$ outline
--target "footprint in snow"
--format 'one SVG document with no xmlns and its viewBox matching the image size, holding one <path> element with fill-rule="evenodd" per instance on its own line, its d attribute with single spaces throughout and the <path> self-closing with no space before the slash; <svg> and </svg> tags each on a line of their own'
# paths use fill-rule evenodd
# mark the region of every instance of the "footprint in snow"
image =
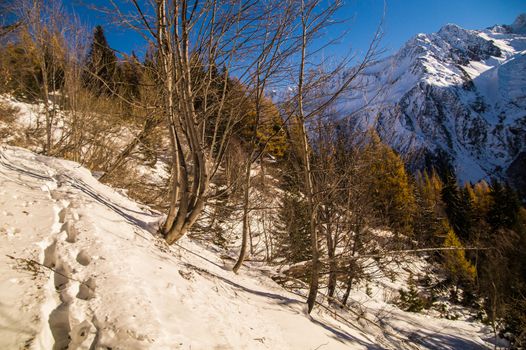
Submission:
<svg viewBox="0 0 526 350">
<path fill-rule="evenodd" d="M 59 217 L 59 223 L 64 223 L 67 215 L 68 214 L 68 210 L 67 208 L 63 208 L 62 211 L 61 209 L 58 215 Z"/>
<path fill-rule="evenodd" d="M 82 300 L 87 300 L 91 299 L 95 297 L 95 290 L 96 286 L 95 279 L 90 277 L 90 278 L 79 286 L 79 291 L 76 297 Z"/>
<path fill-rule="evenodd" d="M 79 324 L 72 329 L 69 333 L 71 340 L 68 349 L 91 349 L 90 345 L 93 345 L 96 335 L 96 329 L 94 325 L 85 319 L 84 321 Z"/>
<path fill-rule="evenodd" d="M 88 266 L 91 262 L 91 257 L 85 250 L 81 250 L 78 254 L 76 258 L 76 261 L 80 264 L 84 266 Z"/>
<path fill-rule="evenodd" d="M 61 230 L 66 232 L 67 234 L 66 242 L 71 243 L 75 243 L 77 240 L 78 232 L 74 225 L 74 223 L 70 221 L 68 221 L 63 224 Z"/>
</svg>

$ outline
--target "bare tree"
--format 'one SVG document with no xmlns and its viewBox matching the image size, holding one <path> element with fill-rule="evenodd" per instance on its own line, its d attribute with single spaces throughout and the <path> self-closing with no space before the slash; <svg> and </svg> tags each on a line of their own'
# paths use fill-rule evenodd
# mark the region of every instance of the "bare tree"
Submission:
<svg viewBox="0 0 526 350">
<path fill-rule="evenodd" d="M 10 10 L 17 19 L 16 26 L 10 29 L 15 30 L 13 40 L 23 52 L 25 59 L 30 62 L 25 64 L 34 65 L 29 68 L 34 82 L 20 81 L 23 90 L 22 94 L 42 103 L 45 120 L 44 127 L 44 139 L 42 149 L 45 154 L 53 154 L 53 148 L 59 134 L 55 133 L 54 127 L 56 123 L 59 104 L 65 102 L 65 94 L 61 93 L 65 84 L 68 61 L 71 55 L 68 37 L 73 31 L 82 31 L 78 27 L 73 30 L 73 22 L 65 12 L 61 2 L 57 0 L 23 0 L 9 4 Z M 25 77 L 19 77 L 22 81 Z M 81 54 L 75 51 L 76 55 Z"/>
<path fill-rule="evenodd" d="M 290 46 L 290 39 L 287 35 L 287 30 L 291 28 L 296 13 L 293 2 L 285 2 L 281 5 L 273 5 L 267 6 L 266 10 L 261 16 L 262 21 L 265 25 L 261 28 L 261 33 L 256 40 L 262 42 L 255 47 L 261 48 L 256 58 L 255 71 L 251 74 L 254 84 L 250 87 L 254 97 L 255 119 L 253 123 L 252 132 L 249 138 L 249 147 L 244 176 L 243 211 L 242 242 L 239 257 L 234 266 L 232 271 L 237 272 L 245 259 L 247 251 L 250 220 L 250 206 L 251 167 L 264 153 L 266 145 L 278 134 L 282 127 L 271 135 L 264 142 L 262 146 L 258 145 L 258 133 L 260 125 L 266 111 L 269 102 L 265 103 L 264 98 L 264 93 L 270 81 L 279 74 L 285 62 L 294 51 Z"/>
<path fill-rule="evenodd" d="M 229 107 L 232 103 L 231 82 L 234 77 L 247 88 L 240 98 L 254 101 L 257 125 L 261 116 L 261 102 L 270 80 L 292 73 L 296 78 L 283 79 L 295 88 L 282 104 L 283 119 L 298 126 L 302 177 L 302 191 L 308 204 L 312 259 L 308 306 L 309 313 L 314 305 L 318 288 L 320 251 L 318 233 L 320 229 L 319 219 L 321 202 L 318 197 L 311 163 L 312 153 L 310 138 L 309 123 L 322 115 L 352 84 L 374 58 L 378 40 L 378 33 L 357 67 L 351 70 L 347 68 L 352 57 L 345 57 L 330 70 L 321 71 L 319 48 L 313 48 L 323 30 L 334 23 L 333 18 L 342 3 L 338 1 L 326 3 L 319 0 L 288 1 L 280 4 L 272 1 L 239 0 L 224 5 L 216 0 L 198 1 L 184 0 L 178 1 L 158 0 L 150 7 L 133 0 L 134 11 L 127 16 L 133 28 L 141 28 L 146 37 L 154 43 L 157 53 L 163 102 L 162 109 L 170 135 L 172 162 L 172 177 L 170 206 L 162 231 L 169 245 L 182 237 L 198 219 L 210 195 L 209 186 L 221 163 L 236 126 L 244 117 L 240 111 Z M 240 255 L 234 270 L 238 270 L 246 256 L 250 208 L 250 167 L 261 154 L 261 148 L 255 146 L 256 133 L 249 140 L 248 159 L 244 167 L 243 234 Z M 321 92 L 320 88 L 327 82 L 339 82 L 335 88 Z M 219 66 L 224 69 L 217 75 Z M 320 46 L 331 45 L 330 41 Z"/>
<path fill-rule="evenodd" d="M 309 136 L 308 123 L 321 116 L 357 81 L 360 75 L 375 57 L 380 36 L 377 32 L 368 50 L 358 65 L 353 69 L 347 68 L 348 56 L 335 64 L 333 69 L 322 71 L 323 64 L 317 54 L 320 49 L 314 49 L 313 45 L 322 30 L 334 23 L 331 19 L 342 5 L 340 1 L 330 2 L 327 6 L 321 0 L 302 0 L 300 5 L 300 43 L 298 72 L 297 79 L 294 114 L 299 128 L 300 140 L 300 151 L 302 162 L 302 169 L 304 180 L 304 192 L 308 205 L 310 221 L 311 250 L 312 256 L 308 299 L 307 301 L 309 313 L 314 306 L 319 285 L 320 257 L 320 251 L 318 238 L 320 201 L 316 194 L 314 176 L 311 160 L 311 150 L 309 142 Z M 323 87 L 328 81 L 337 84 L 334 88 L 324 91 Z M 306 106 L 305 101 L 307 97 L 310 103 Z M 307 51 L 312 48 L 312 53 Z M 347 74 L 341 74 L 346 70 Z"/>
</svg>

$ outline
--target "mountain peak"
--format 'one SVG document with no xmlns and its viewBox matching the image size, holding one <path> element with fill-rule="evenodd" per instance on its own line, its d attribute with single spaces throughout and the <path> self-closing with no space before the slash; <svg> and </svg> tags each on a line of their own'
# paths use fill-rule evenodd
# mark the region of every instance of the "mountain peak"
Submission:
<svg viewBox="0 0 526 350">
<path fill-rule="evenodd" d="M 372 101 L 375 91 L 383 89 L 383 96 L 365 108 L 358 103 L 348 110 L 352 113 L 359 109 L 364 111 L 357 114 L 355 125 L 365 125 L 375 127 L 381 138 L 398 152 L 409 159 L 409 167 L 415 170 L 437 165 L 443 167 L 445 163 L 455 171 L 460 182 L 477 181 L 483 178 L 495 177 L 515 182 L 514 178 L 506 172 L 521 152 L 526 152 L 526 136 L 524 111 L 526 107 L 524 96 L 526 81 L 518 72 L 522 72 L 526 66 L 526 59 L 522 54 L 526 40 L 526 14 L 519 16 L 513 24 L 495 26 L 487 30 L 466 29 L 454 24 L 446 24 L 436 33 L 418 34 L 411 39 L 396 53 L 370 68 L 368 72 L 376 72 L 367 76 L 368 90 L 362 101 Z M 362 97 L 357 93 L 357 101 Z"/>
<path fill-rule="evenodd" d="M 519 15 L 511 26 L 512 29 L 514 33 L 525 34 L 526 34 L 526 13 L 523 13 Z"/>
<path fill-rule="evenodd" d="M 508 34 L 526 34 L 526 12 L 518 15 L 514 22 L 510 25 L 506 24 L 502 25 L 495 25 L 487 29 L 495 33 Z"/>
<path fill-rule="evenodd" d="M 440 28 L 440 29 L 438 32 L 439 35 L 447 34 L 452 33 L 457 33 L 464 30 L 464 29 L 457 25 L 452 23 L 449 23 Z"/>
</svg>

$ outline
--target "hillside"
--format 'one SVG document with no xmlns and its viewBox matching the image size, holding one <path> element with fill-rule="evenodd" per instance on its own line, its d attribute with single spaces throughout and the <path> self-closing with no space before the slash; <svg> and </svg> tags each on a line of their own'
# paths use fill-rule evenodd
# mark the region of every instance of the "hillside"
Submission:
<svg viewBox="0 0 526 350">
<path fill-rule="evenodd" d="M 449 23 L 433 34 L 418 34 L 388 58 L 381 51 L 383 33 L 358 24 L 356 33 L 368 42 L 363 52 L 342 20 L 349 6 L 339 1 L 264 1 L 218 2 L 214 0 L 110 1 L 102 5 L 53 0 L 9 0 L 0 9 L 0 164 L 0 349 L 81 349 L 100 350 L 129 349 L 449 349 L 522 348 L 526 346 L 526 97 L 526 14 L 512 24 L 471 31 Z M 403 22 L 398 38 L 435 30 L 448 21 L 477 15 L 471 11 L 450 13 L 416 29 Z M 489 14 L 490 24 L 509 20 Z M 420 9 L 420 19 L 430 15 L 428 10 Z M 516 5 L 510 14 L 525 12 Z"/>
<path fill-rule="evenodd" d="M 221 260 L 218 247 L 201 245 L 188 238 L 169 248 L 155 233 L 161 215 L 130 200 L 92 177 L 89 171 L 73 162 L 37 155 L 23 149 L 2 145 L 0 156 L 0 212 L 2 216 L 1 274 L 0 347 L 5 349 L 317 349 L 477 349 L 491 346 L 484 339 L 491 339 L 490 330 L 477 322 L 448 320 L 404 312 L 386 302 L 386 296 L 404 284 L 405 272 L 400 270 L 398 283 L 376 283 L 371 296 L 355 290 L 350 304 L 362 317 L 340 310 L 338 318 L 321 307 L 309 317 L 305 312 L 304 298 L 283 289 L 270 278 L 277 271 L 260 263 L 246 264 L 238 275 L 231 272 L 231 260 Z"/>
</svg>

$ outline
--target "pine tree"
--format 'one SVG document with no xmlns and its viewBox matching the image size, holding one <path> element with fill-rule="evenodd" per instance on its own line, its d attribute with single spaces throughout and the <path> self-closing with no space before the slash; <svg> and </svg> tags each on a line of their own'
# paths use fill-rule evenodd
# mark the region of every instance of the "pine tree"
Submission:
<svg viewBox="0 0 526 350">
<path fill-rule="evenodd" d="M 509 185 L 503 185 L 494 180 L 492 182 L 490 192 L 491 202 L 488 214 L 488 223 L 492 226 L 493 230 L 497 230 L 501 228 L 513 229 L 518 220 L 518 216 L 521 205 L 517 195 L 516 194 Z"/>
<path fill-rule="evenodd" d="M 414 225 L 416 237 L 424 246 L 436 246 L 440 243 L 439 239 L 444 233 L 443 220 L 444 222 L 443 207 L 443 203 L 439 193 L 442 191 L 442 182 L 435 172 L 430 175 L 426 172 L 422 173 L 418 173 L 416 177 L 416 200 L 417 208 L 415 216 L 415 221 Z"/>
<path fill-rule="evenodd" d="M 278 221 L 275 226 L 276 228 L 274 232 L 277 242 L 278 250 L 276 254 L 278 258 L 285 258 L 287 262 L 295 263 L 309 260 L 312 258 L 310 246 L 311 235 L 310 237 L 308 207 L 303 195 L 299 189 L 300 176 L 295 168 L 298 160 L 294 156 L 293 152 L 288 151 L 288 161 L 283 163 L 283 179 L 280 187 L 283 191 L 280 209 L 278 215 Z"/>
<path fill-rule="evenodd" d="M 311 260 L 309 226 L 309 220 L 307 208 L 305 202 L 297 193 L 285 192 L 282 201 L 280 210 L 278 216 L 279 221 L 276 225 L 275 235 L 278 241 L 278 251 L 276 255 L 281 258 L 285 258 L 287 262 L 294 263 Z"/>
<path fill-rule="evenodd" d="M 471 232 L 473 222 L 472 221 L 472 212 L 473 208 L 468 195 L 463 192 L 459 187 L 456 180 L 452 174 L 448 174 L 443 188 L 441 193 L 443 202 L 445 203 L 445 209 L 450 225 L 461 240 L 465 242 L 470 241 L 472 235 Z"/>
<path fill-rule="evenodd" d="M 261 114 L 257 131 L 257 142 L 260 149 L 266 153 L 278 158 L 283 158 L 287 149 L 287 141 L 286 134 L 283 128 L 283 122 L 279 114 L 279 111 L 270 99 L 264 98 L 263 97 L 261 105 Z"/>
<path fill-rule="evenodd" d="M 119 70 L 119 86 L 118 90 L 120 95 L 128 102 L 132 102 L 140 98 L 140 92 L 141 76 L 142 74 L 140 65 L 137 57 L 133 51 L 129 59 L 123 62 Z"/>
<path fill-rule="evenodd" d="M 469 189 L 472 194 L 473 202 L 475 210 L 477 213 L 477 218 L 486 218 L 491 202 L 490 192 L 490 188 L 486 181 L 482 180 Z"/>
<path fill-rule="evenodd" d="M 115 92 L 117 73 L 118 73 L 117 60 L 115 53 L 110 47 L 105 36 L 102 26 L 98 25 L 94 31 L 93 38 L 87 58 L 86 70 L 83 76 L 84 84 L 90 91 L 96 95 L 112 96 Z"/>
<path fill-rule="evenodd" d="M 447 227 L 444 223 L 445 216 L 444 211 L 444 204 L 441 198 L 441 192 L 443 187 L 443 183 L 435 172 L 429 174 L 426 171 L 422 174 L 417 174 L 416 179 L 416 197 L 417 209 L 415 215 L 415 221 L 414 225 L 417 236 L 416 238 L 426 246 L 436 246 L 440 245 L 442 239 L 447 231 Z"/>
<path fill-rule="evenodd" d="M 474 204 L 474 200 L 471 189 L 471 184 L 467 183 L 461 190 L 461 205 L 463 212 L 464 227 L 463 228 L 466 242 L 471 242 L 473 238 L 473 233 L 475 225 L 475 220 L 476 216 Z"/>
</svg>

